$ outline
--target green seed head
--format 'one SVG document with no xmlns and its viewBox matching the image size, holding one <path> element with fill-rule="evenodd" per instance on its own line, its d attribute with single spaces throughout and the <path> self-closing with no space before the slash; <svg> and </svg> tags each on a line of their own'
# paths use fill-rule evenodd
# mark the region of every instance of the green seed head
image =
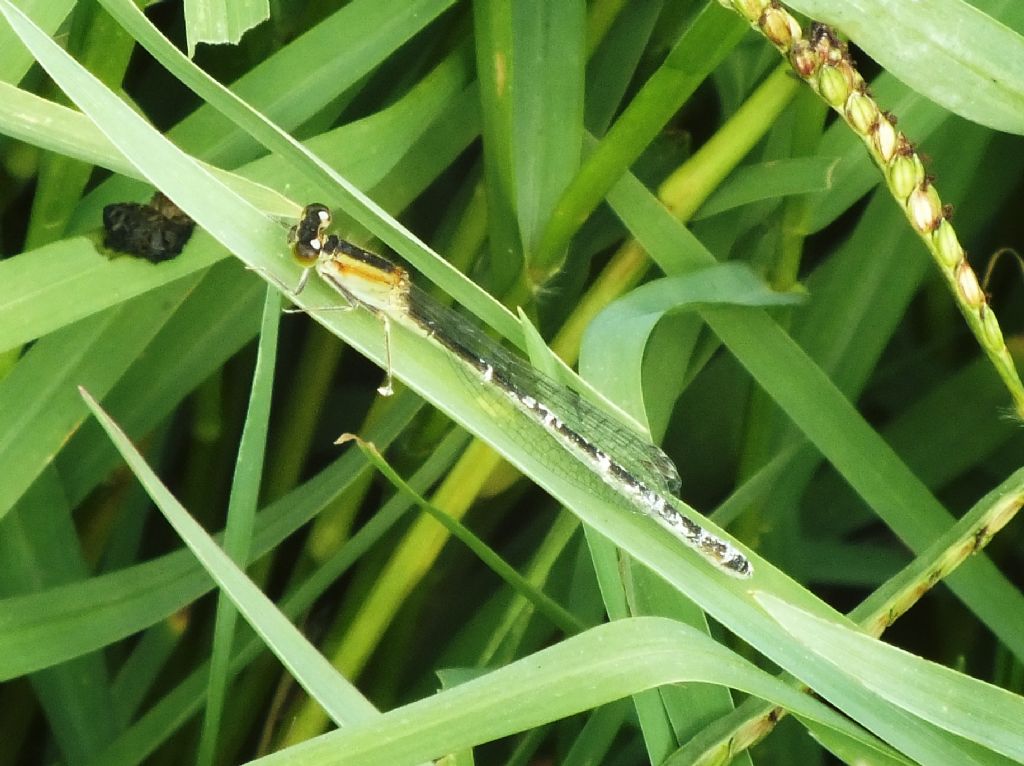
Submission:
<svg viewBox="0 0 1024 766">
<path fill-rule="evenodd" d="M 752 24 L 756 24 L 759 20 L 767 7 L 771 4 L 770 0 L 720 0 L 721 3 L 727 7 L 731 7 L 741 14 L 746 20 Z"/>
<path fill-rule="evenodd" d="M 981 321 L 983 335 L 986 343 L 993 349 L 1000 350 L 1006 345 L 997 319 L 994 312 L 986 305 L 982 306 L 979 313 Z"/>
<path fill-rule="evenodd" d="M 816 50 L 807 40 L 799 39 L 794 42 L 790 51 L 790 61 L 793 68 L 801 78 L 806 79 L 812 76 L 815 72 L 820 64 L 820 59 Z"/>
<path fill-rule="evenodd" d="M 768 6 L 764 11 L 758 22 L 760 29 L 770 41 L 783 51 L 789 51 L 794 40 L 801 39 L 802 32 L 798 22 L 783 8 L 776 6 Z"/>
<path fill-rule="evenodd" d="M 826 64 L 819 69 L 818 76 L 818 90 L 822 97 L 834 108 L 840 108 L 846 101 L 850 94 L 850 89 L 846 77 L 837 67 Z"/>
<path fill-rule="evenodd" d="M 834 63 L 842 57 L 843 43 L 833 29 L 827 25 L 819 22 L 813 22 L 808 37 L 810 42 L 816 49 L 823 60 L 828 59 Z"/>
<path fill-rule="evenodd" d="M 940 198 L 932 185 L 926 184 L 918 187 L 911 192 L 906 202 L 907 213 L 912 224 L 919 233 L 926 234 L 934 231 L 944 219 L 942 205 Z"/>
<path fill-rule="evenodd" d="M 936 254 L 946 267 L 952 269 L 964 259 L 964 251 L 958 240 L 954 228 L 950 222 L 944 219 L 933 233 L 932 238 Z"/>
<path fill-rule="evenodd" d="M 858 71 L 849 57 L 846 55 L 838 67 L 845 76 L 851 92 L 857 91 L 861 92 L 866 88 L 866 84 L 863 78 Z"/>
<path fill-rule="evenodd" d="M 857 133 L 863 136 L 869 135 L 876 125 L 879 114 L 879 110 L 873 99 L 862 92 L 856 91 L 851 93 L 845 104 L 845 112 L 847 120 Z"/>
<path fill-rule="evenodd" d="M 882 113 L 876 123 L 874 133 L 874 145 L 877 152 L 882 161 L 886 163 L 890 162 L 896 152 L 897 142 L 897 132 L 893 124 L 886 115 Z"/>
<path fill-rule="evenodd" d="M 889 166 L 889 176 L 891 188 L 894 195 L 902 202 L 906 202 L 911 193 L 922 185 L 925 175 L 923 166 L 915 153 L 909 154 L 898 153 Z"/>
<path fill-rule="evenodd" d="M 962 299 L 966 305 L 974 309 L 979 309 L 984 305 L 986 300 L 975 273 L 967 261 L 963 260 L 957 268 L 956 273 L 956 280 Z"/>
</svg>

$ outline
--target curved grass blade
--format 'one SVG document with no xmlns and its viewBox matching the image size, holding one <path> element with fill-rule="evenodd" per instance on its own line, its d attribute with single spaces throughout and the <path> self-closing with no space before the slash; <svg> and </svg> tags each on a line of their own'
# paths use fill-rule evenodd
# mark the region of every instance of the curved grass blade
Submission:
<svg viewBox="0 0 1024 766">
<path fill-rule="evenodd" d="M 1018 761 L 1024 761 L 1024 734 L 1019 723 L 1024 719 L 1024 698 L 882 642 L 844 624 L 822 619 L 767 593 L 756 593 L 755 597 L 764 607 L 795 639 L 861 684 L 903 709 L 957 735 Z"/>
</svg>

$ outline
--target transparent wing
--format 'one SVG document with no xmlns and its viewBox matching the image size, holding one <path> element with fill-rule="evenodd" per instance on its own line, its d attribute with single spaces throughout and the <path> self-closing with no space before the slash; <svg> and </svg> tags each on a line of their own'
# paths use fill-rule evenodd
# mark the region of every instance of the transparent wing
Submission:
<svg viewBox="0 0 1024 766">
<path fill-rule="evenodd" d="M 680 488 L 680 479 L 674 463 L 661 449 L 573 390 L 538 371 L 524 359 L 497 343 L 474 323 L 439 303 L 419 288 L 411 286 L 409 294 L 410 311 L 416 320 L 430 330 L 436 339 L 463 359 L 474 365 L 481 360 L 489 363 L 520 392 L 531 395 L 544 404 L 572 429 L 603 449 L 610 457 L 635 476 L 671 495 L 677 495 Z"/>
</svg>

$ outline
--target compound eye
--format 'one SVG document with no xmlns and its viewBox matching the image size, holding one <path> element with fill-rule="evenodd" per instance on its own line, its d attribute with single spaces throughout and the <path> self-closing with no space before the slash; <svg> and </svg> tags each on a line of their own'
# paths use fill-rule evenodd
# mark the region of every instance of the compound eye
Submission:
<svg viewBox="0 0 1024 766">
<path fill-rule="evenodd" d="M 314 265 L 317 261 L 322 250 L 322 243 L 318 236 L 307 238 L 300 237 L 300 228 L 297 226 L 291 229 L 289 233 L 289 243 L 293 257 L 297 263 L 306 268 Z"/>
<path fill-rule="evenodd" d="M 326 229 L 330 225 L 332 218 L 330 210 L 327 206 L 319 203 L 311 203 L 304 208 L 300 219 L 300 223 L 321 229 Z"/>
</svg>

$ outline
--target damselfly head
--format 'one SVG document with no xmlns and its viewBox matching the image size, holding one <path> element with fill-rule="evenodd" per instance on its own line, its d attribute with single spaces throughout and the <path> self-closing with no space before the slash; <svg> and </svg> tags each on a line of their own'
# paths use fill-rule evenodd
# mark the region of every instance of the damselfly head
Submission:
<svg viewBox="0 0 1024 766">
<path fill-rule="evenodd" d="M 315 264 L 322 253 L 324 244 L 323 233 L 329 226 L 331 222 L 330 210 L 324 205 L 317 203 L 305 206 L 297 224 L 290 229 L 288 238 L 293 256 L 298 263 L 307 268 Z"/>
</svg>

